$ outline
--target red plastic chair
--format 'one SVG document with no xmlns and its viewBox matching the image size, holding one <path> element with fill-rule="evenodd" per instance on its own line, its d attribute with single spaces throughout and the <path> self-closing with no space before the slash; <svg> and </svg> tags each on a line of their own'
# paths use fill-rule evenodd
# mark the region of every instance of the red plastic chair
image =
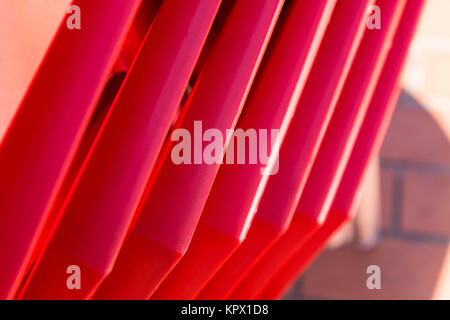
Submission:
<svg viewBox="0 0 450 320">
<path fill-rule="evenodd" d="M 63 216 L 55 233 L 45 251 L 37 262 L 22 298 L 87 298 L 113 266 L 116 256 L 125 236 L 167 133 L 182 97 L 188 81 L 217 10 L 220 1 L 196 1 L 182 2 L 170 0 L 163 3 L 149 32 L 87 156 L 62 209 Z M 84 280 L 82 290 L 68 290 L 64 280 L 68 275 L 58 271 L 74 264 L 82 267 Z M 46 291 L 40 290 L 45 283 Z"/>
<path fill-rule="evenodd" d="M 301 247 L 277 273 L 273 275 L 269 282 L 257 296 L 258 299 L 275 299 L 281 297 L 297 277 L 301 274 L 334 232 L 346 222 L 355 217 L 362 191 L 364 176 L 368 166 L 377 156 L 392 116 L 401 88 L 399 77 L 421 10 L 424 4 L 424 0 L 408 0 L 402 18 L 394 39 L 393 44 L 381 75 L 376 89 L 344 174 L 327 218 L 321 228 L 309 239 Z"/>
<path fill-rule="evenodd" d="M 83 7 L 83 29 L 74 31 L 68 29 L 64 19 L 47 53 L 1 143 L 0 152 L 0 249 L 0 261 L 9 261 L 0 265 L 0 298 L 12 298 L 19 286 L 21 281 L 37 254 L 37 243 L 48 235 L 41 232 L 45 224 L 54 224 L 47 217 L 53 201 L 70 164 L 109 74 L 125 36 L 127 28 L 135 13 L 140 1 L 134 0 L 119 0 L 104 2 L 81 0 L 74 3 Z M 102 12 L 101 17 L 96 12 Z"/>
<path fill-rule="evenodd" d="M 279 269 L 323 223 L 335 194 L 355 141 L 383 66 L 406 1 L 378 0 L 376 3 L 381 9 L 386 27 L 376 30 L 366 29 L 338 102 L 303 191 L 301 195 L 289 228 L 270 248 L 252 269 L 247 276 L 229 296 L 234 299 L 253 298 L 270 279 L 271 275 Z"/>
</svg>

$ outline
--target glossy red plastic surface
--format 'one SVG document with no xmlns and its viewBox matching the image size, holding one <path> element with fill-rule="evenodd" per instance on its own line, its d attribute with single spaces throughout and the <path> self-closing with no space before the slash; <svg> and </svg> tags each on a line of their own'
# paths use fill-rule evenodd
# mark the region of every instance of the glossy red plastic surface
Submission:
<svg viewBox="0 0 450 320">
<path fill-rule="evenodd" d="M 332 1 L 318 1 L 316 2 L 296 2 L 291 8 L 282 25 L 274 44 L 273 51 L 267 58 L 268 62 L 261 74 L 261 81 L 257 83 L 245 112 L 238 125 L 245 130 L 252 128 L 268 129 L 273 128 L 279 128 L 280 132 L 271 157 L 278 156 L 278 151 L 293 116 L 318 50 L 322 41 L 330 41 L 323 38 L 334 9 L 336 3 Z M 236 240 L 238 248 L 230 257 L 228 251 L 216 265 L 223 264 L 224 258 L 228 258 L 203 290 L 198 294 L 197 299 L 215 299 L 222 298 L 232 285 L 240 278 L 255 259 L 259 251 L 257 247 L 265 241 L 264 237 L 258 237 L 258 243 L 253 245 L 255 223 L 253 219 L 257 207 L 271 173 L 278 174 L 278 167 L 273 167 L 270 173 L 262 177 L 264 166 L 248 165 L 225 166 L 220 170 L 209 198 L 201 222 L 214 228 L 219 232 L 226 234 Z M 299 41 L 297 33 L 301 29 L 305 39 Z M 255 192 L 243 193 L 241 187 Z M 233 202 L 227 201 L 228 197 L 234 198 Z M 241 188 L 235 188 L 238 183 Z M 248 234 L 249 227 L 252 232 Z M 273 115 L 278 115 L 279 120 Z"/>
<path fill-rule="evenodd" d="M 104 2 L 81 0 L 74 3 L 84 7 L 83 28 L 74 32 L 68 29 L 63 21 L 47 53 L 1 143 L 0 150 L 0 245 L 0 261 L 8 261 L 0 264 L 0 298 L 12 298 L 23 276 L 36 254 L 36 244 L 40 238 L 46 236 L 41 231 L 45 223 L 53 223 L 46 219 L 58 189 L 65 175 L 106 81 L 130 23 L 139 4 L 139 0 L 119 0 Z M 102 12 L 101 17 L 95 12 Z"/>
<path fill-rule="evenodd" d="M 354 216 L 367 166 L 378 152 L 400 90 L 398 79 L 424 0 L 292 0 L 149 0 L 71 1 L 81 9 L 81 30 L 66 23 L 77 13 L 70 0 L 36 0 L 32 1 L 9 1 L 2 4 L 0 61 L 0 298 L 31 299 L 171 299 L 278 298 L 327 242 L 335 230 Z M 381 10 L 381 29 L 369 28 L 370 4 L 377 4 Z M 80 267 L 71 277 L 70 266 Z M 74 278 L 82 287 L 73 286 Z"/>
<path fill-rule="evenodd" d="M 367 29 L 361 42 L 347 79 L 315 160 L 288 230 L 271 246 L 261 259 L 253 268 L 248 275 L 231 294 L 231 298 L 242 298 L 253 297 L 267 282 L 272 274 L 278 270 L 292 254 L 296 252 L 302 245 L 323 223 L 335 194 L 369 104 L 383 66 L 406 1 L 393 2 L 388 0 L 380 0 L 375 3 L 381 8 L 386 27 L 375 31 Z"/>
<path fill-rule="evenodd" d="M 270 177 L 253 222 L 246 241 L 251 247 L 255 247 L 257 256 L 250 267 L 246 272 L 253 272 L 263 255 L 275 243 L 290 223 L 295 209 L 322 141 L 356 53 L 365 27 L 365 12 L 367 3 L 363 3 L 359 1 L 346 1 L 337 3 L 333 16 L 305 88 L 280 150 L 280 168 L 279 173 Z M 254 291 L 250 281 L 243 279 L 244 283 L 234 284 L 235 288 L 226 295 L 235 298 L 245 297 Z M 312 232 L 316 226 L 312 219 L 301 219 L 300 226 L 300 233 L 294 237 L 297 243 Z M 278 262 L 260 263 L 269 269 Z M 264 279 L 264 269 L 260 276 Z M 255 286 L 262 280 L 256 280 Z M 336 54 L 330 56 L 330 51 Z"/>
<path fill-rule="evenodd" d="M 341 182 L 327 218 L 322 227 L 308 239 L 298 252 L 290 258 L 288 262 L 275 274 L 257 297 L 261 299 L 275 299 L 281 296 L 295 279 L 300 275 L 325 244 L 332 234 L 347 221 L 354 217 L 361 196 L 365 172 L 370 162 L 377 157 L 380 148 L 392 116 L 401 88 L 399 81 L 399 76 L 423 5 L 424 0 L 414 0 L 407 2 L 401 21 L 395 36 L 391 50 L 385 64 L 376 89 Z"/>
<path fill-rule="evenodd" d="M 246 231 L 251 223 L 258 200 L 265 185 L 264 164 L 230 164 L 221 165 L 205 205 L 202 215 L 187 252 L 161 285 L 152 298 L 193 298 L 214 273 L 246 236 Z M 278 149 L 295 108 L 324 32 L 331 15 L 335 2 L 317 1 L 315 2 L 295 2 L 289 9 L 287 17 L 282 20 L 271 50 L 265 57 L 266 64 L 262 67 L 236 127 L 244 131 L 267 129 L 267 144 L 274 144 L 273 149 Z M 186 278 L 190 279 L 190 284 L 181 289 L 178 284 Z M 270 129 L 277 129 L 281 132 L 276 138 L 271 136 Z M 232 141 L 228 147 L 237 153 L 236 141 Z M 202 272 L 197 272 L 200 264 Z M 204 252 L 212 252 L 206 256 Z M 273 157 L 277 152 L 272 152 Z"/>
<path fill-rule="evenodd" d="M 83 298 L 89 296 L 111 268 L 131 222 L 132 218 L 182 97 L 188 81 L 218 7 L 220 0 L 206 2 L 202 1 L 181 2 L 174 0 L 164 2 L 153 25 L 146 38 L 84 162 L 62 209 L 63 216 L 46 250 L 37 262 L 24 293 L 23 298 Z M 66 277 L 64 273 L 57 272 L 72 264 L 83 266 L 84 285 L 81 290 L 68 291 L 66 286 L 56 274 Z M 46 290 L 40 290 L 45 284 Z"/>
<path fill-rule="evenodd" d="M 186 250 L 196 226 L 205 201 L 220 164 L 206 164 L 194 154 L 192 164 L 175 164 L 172 159 L 172 150 L 176 142 L 169 139 L 162 150 L 155 174 L 141 203 L 136 222 L 119 254 L 117 263 L 94 297 L 94 299 L 123 297 L 132 298 L 146 298 L 151 294 Z M 201 127 L 204 131 L 210 128 L 217 128 L 225 135 L 226 129 L 234 127 L 252 82 L 283 2 L 276 0 L 257 1 L 257 0 L 235 3 L 211 53 L 172 131 L 179 129 L 193 133 L 194 153 L 196 148 L 203 148 L 197 144 L 203 133 L 194 128 L 194 121 L 201 121 Z M 135 272 L 137 278 L 132 280 L 124 275 Z M 177 289 L 180 294 L 183 290 Z"/>
</svg>

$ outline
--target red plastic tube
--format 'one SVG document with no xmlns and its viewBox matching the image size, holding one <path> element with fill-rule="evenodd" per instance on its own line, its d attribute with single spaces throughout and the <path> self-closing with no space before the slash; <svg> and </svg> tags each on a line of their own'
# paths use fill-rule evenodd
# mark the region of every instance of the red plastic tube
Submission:
<svg viewBox="0 0 450 320">
<path fill-rule="evenodd" d="M 257 164 L 231 164 L 227 163 L 220 168 L 188 250 L 151 298 L 173 298 L 192 299 L 196 294 L 245 237 L 246 232 L 254 214 L 254 204 L 265 185 L 262 173 L 265 167 Z M 273 148 L 278 148 L 294 111 L 302 89 L 335 4 L 334 1 L 318 1 L 314 2 L 297 2 L 288 8 L 289 14 L 277 34 L 278 38 L 274 42 L 272 51 L 267 56 L 267 63 L 260 73 L 240 118 L 237 127 L 244 130 L 266 129 L 270 133 L 271 128 L 282 129 Z M 179 289 L 179 282 L 186 278 L 190 279 L 190 285 Z M 233 141 L 227 148 L 236 149 Z M 214 255 L 205 255 L 205 252 L 214 252 Z M 302 37 L 298 35 L 297 30 L 302 30 Z M 202 273 L 197 273 L 200 264 Z"/>
<path fill-rule="evenodd" d="M 152 169 L 170 126 L 221 0 L 207 1 L 198 0 L 188 1 L 169 0 L 164 2 L 141 48 L 81 169 L 63 208 L 63 216 L 59 225 L 45 251 L 38 261 L 24 292 L 23 299 L 45 299 L 49 298 L 66 299 L 80 299 L 88 297 L 112 267 L 150 175 Z M 64 272 L 70 264 L 80 266 L 84 284 L 80 290 L 68 290 L 66 283 L 68 275 Z"/>
<path fill-rule="evenodd" d="M 118 0 L 105 2 L 101 1 L 80 0 L 73 3 L 82 8 L 82 25 L 80 30 L 69 30 L 64 19 L 37 73 L 9 127 L 0 147 L 0 229 L 0 294 L 0 298 L 12 298 L 30 264 L 36 255 L 39 238 L 44 236 L 41 231 L 45 223 L 52 224 L 47 218 L 52 202 L 65 175 L 109 74 L 128 27 L 140 2 L 139 0 Z"/>
<path fill-rule="evenodd" d="M 294 111 L 334 8 L 336 2 L 323 0 L 312 2 L 298 1 L 286 8 L 287 14 L 277 27 L 276 37 L 271 45 L 271 50 L 265 57 L 266 64 L 260 72 L 238 123 L 237 128 L 245 130 L 254 130 L 257 136 L 258 130 L 265 129 L 270 136 L 270 129 L 281 129 L 277 139 L 268 137 L 277 149 L 283 138 Z M 168 297 L 183 278 L 190 278 L 191 285 L 185 290 L 176 290 L 178 297 L 193 298 L 196 294 L 245 237 L 248 228 L 254 215 L 254 208 L 265 186 L 264 167 L 270 160 L 263 164 L 229 164 L 221 165 L 198 225 L 188 250 L 183 258 L 165 280 L 153 297 Z M 221 284 L 215 278 L 214 283 L 219 291 L 227 289 L 231 279 L 224 279 Z M 213 298 L 218 294 L 207 293 L 206 298 Z M 202 274 L 197 273 L 198 265 L 202 266 Z M 214 252 L 214 255 L 205 255 L 205 252 Z M 236 149 L 234 143 L 227 147 Z M 277 151 L 273 151 L 271 157 L 276 156 Z M 239 269 L 235 267 L 234 272 L 239 273 Z"/>
<path fill-rule="evenodd" d="M 70 190 L 86 157 L 113 102 L 127 71 L 131 65 L 134 58 L 137 54 L 152 22 L 158 11 L 161 1 L 159 0 L 146 0 L 141 2 L 133 21 L 126 36 L 119 55 L 114 65 L 108 82 L 104 90 L 101 98 L 90 121 L 73 161 L 61 187 L 59 189 L 58 193 L 47 218 L 48 221 L 54 221 L 58 216 Z M 51 231 L 55 228 L 52 224 L 46 223 L 42 232 L 46 235 L 51 235 Z M 37 247 L 39 248 L 48 241 L 48 237 L 44 238 L 40 237 Z"/>
<path fill-rule="evenodd" d="M 173 149 L 178 143 L 170 136 L 161 153 L 154 176 L 149 184 L 148 192 L 143 198 L 139 211 L 139 215 L 125 242 L 112 271 L 94 296 L 95 299 L 116 298 L 148 298 L 186 250 L 190 241 L 219 166 L 217 163 L 207 164 L 203 162 L 202 131 L 193 123 L 200 120 L 203 131 L 214 128 L 226 136 L 226 129 L 233 128 L 236 123 L 277 18 L 283 2 L 279 0 L 250 0 L 236 2 L 214 46 L 179 118 L 174 126 L 175 134 L 182 132 L 192 135 L 193 145 L 193 162 L 176 164 L 172 158 Z M 227 139 L 223 139 L 221 146 L 223 148 Z"/>
<path fill-rule="evenodd" d="M 348 67 L 352 61 L 360 40 L 363 30 L 363 13 L 366 6 L 359 1 L 338 2 L 310 73 L 306 84 L 280 150 L 280 165 L 278 173 L 270 177 L 257 212 L 246 238 L 237 253 L 238 261 L 240 254 L 243 259 L 243 266 L 249 268 L 253 263 L 278 235 L 282 230 L 277 231 L 277 225 L 266 227 L 266 222 L 261 223 L 263 217 L 269 221 L 277 221 L 282 214 L 288 217 L 290 208 L 296 196 L 296 191 L 301 183 L 302 178 L 308 171 L 332 113 L 343 84 L 346 78 Z M 234 288 L 248 269 L 238 277 L 234 283 L 229 283 L 229 291 Z M 298 141 L 305 141 L 303 148 L 298 148 Z M 278 204 L 277 208 L 272 211 L 265 208 L 273 208 L 273 204 Z M 329 52 L 335 52 L 331 57 Z M 248 259 L 244 257 L 250 255 Z"/>
<path fill-rule="evenodd" d="M 288 289 L 290 285 L 305 269 L 336 230 L 355 215 L 361 195 L 365 172 L 370 162 L 376 158 L 388 127 L 401 89 L 399 78 L 405 59 L 424 1 L 420 0 L 408 0 L 406 7 L 383 71 L 352 153 L 329 213 L 324 224 L 280 270 L 276 273 L 258 296 L 259 299 L 274 299 L 279 297 Z"/>
<path fill-rule="evenodd" d="M 314 232 L 322 225 L 335 194 L 361 125 L 380 74 L 406 1 L 393 2 L 388 0 L 380 0 L 376 2 L 383 13 L 383 20 L 386 25 L 385 27 L 375 31 L 367 29 L 364 36 L 332 118 L 301 196 L 289 228 L 265 254 L 252 271 L 246 280 L 236 289 L 235 298 L 250 295 L 254 296 L 270 278 L 301 245 Z"/>
<path fill-rule="evenodd" d="M 38 248 L 45 248 L 57 225 L 61 210 L 70 191 L 89 151 L 113 102 L 116 95 L 124 78 L 124 73 L 116 73 L 118 74 L 112 75 L 106 86 L 94 113 L 82 138 L 73 160 L 50 210 L 47 220 L 55 222 L 53 224 L 47 223 L 43 227 L 42 232 L 47 237 L 41 237 L 37 245 Z M 23 285 L 19 290 L 16 296 L 19 297 L 23 295 Z"/>
</svg>

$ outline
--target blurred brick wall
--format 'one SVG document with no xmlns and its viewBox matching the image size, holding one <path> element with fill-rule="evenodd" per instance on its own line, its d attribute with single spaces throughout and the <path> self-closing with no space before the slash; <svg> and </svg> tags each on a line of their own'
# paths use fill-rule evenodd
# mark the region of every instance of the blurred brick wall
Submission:
<svg viewBox="0 0 450 320">
<path fill-rule="evenodd" d="M 328 249 L 317 259 L 286 296 L 291 299 L 305 298 L 310 299 L 450 299 L 450 89 L 450 21 L 447 17 L 450 11 L 450 0 L 428 0 L 404 73 L 404 84 L 405 90 L 400 98 L 381 152 L 382 237 L 377 247 L 369 251 L 363 251 L 352 245 L 336 250 Z M 366 267 L 373 264 L 381 267 L 381 290 L 369 290 L 366 286 Z"/>
</svg>

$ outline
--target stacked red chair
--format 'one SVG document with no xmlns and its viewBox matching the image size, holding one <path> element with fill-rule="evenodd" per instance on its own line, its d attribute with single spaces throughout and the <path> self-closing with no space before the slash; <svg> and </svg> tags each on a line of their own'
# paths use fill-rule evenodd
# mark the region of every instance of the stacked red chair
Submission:
<svg viewBox="0 0 450 320">
<path fill-rule="evenodd" d="M 0 134 L 0 299 L 279 299 L 327 243 L 333 233 L 355 216 L 368 166 L 377 156 L 400 92 L 402 68 L 425 0 L 163 0 L 75 0 L 61 14 L 35 12 L 60 25 L 43 45 L 47 50 L 29 83 L 13 82 L 24 93 L 20 103 L 1 106 L 14 116 L 0 120 L 7 125 Z M 72 272 L 79 272 L 81 286 L 70 286 Z M 6 9 L 12 11 L 23 9 L 12 4 Z M 382 17 L 378 27 L 373 20 Z"/>
</svg>

